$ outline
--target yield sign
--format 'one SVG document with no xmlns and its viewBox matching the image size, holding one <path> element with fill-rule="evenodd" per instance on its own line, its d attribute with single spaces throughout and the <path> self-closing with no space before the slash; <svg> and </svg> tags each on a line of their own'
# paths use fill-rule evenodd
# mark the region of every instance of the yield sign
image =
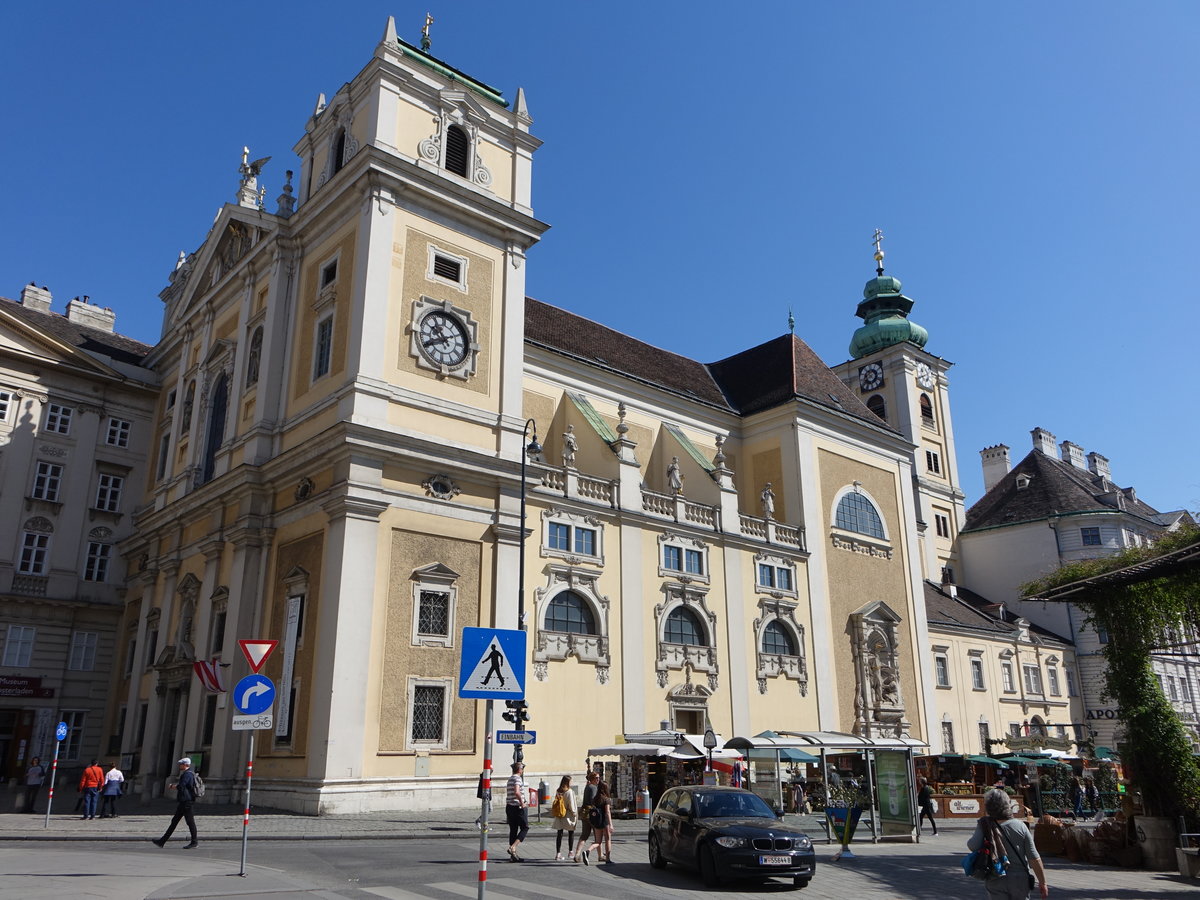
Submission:
<svg viewBox="0 0 1200 900">
<path fill-rule="evenodd" d="M 248 662 L 253 673 L 258 673 L 268 657 L 278 644 L 278 640 L 237 640 Z"/>
</svg>

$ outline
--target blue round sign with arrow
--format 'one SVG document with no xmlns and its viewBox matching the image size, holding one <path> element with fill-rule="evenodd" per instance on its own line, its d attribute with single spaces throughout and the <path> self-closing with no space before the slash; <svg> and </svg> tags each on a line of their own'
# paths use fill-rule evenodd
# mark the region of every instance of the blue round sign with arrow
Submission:
<svg viewBox="0 0 1200 900">
<path fill-rule="evenodd" d="M 241 679 L 234 688 L 233 695 L 234 703 L 239 712 L 248 715 L 258 715 L 270 709 L 274 701 L 276 690 L 272 681 L 265 676 L 258 674 L 251 674 Z"/>
<path fill-rule="evenodd" d="M 68 727 L 66 722 L 59 722 L 56 731 L 56 740 L 60 742 L 66 738 L 68 733 Z"/>
</svg>

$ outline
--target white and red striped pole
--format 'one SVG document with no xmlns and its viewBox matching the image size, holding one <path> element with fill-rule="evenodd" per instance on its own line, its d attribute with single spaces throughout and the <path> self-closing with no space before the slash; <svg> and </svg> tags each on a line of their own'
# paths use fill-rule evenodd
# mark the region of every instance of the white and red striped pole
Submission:
<svg viewBox="0 0 1200 900">
<path fill-rule="evenodd" d="M 61 745 L 61 740 L 56 740 L 54 755 L 52 763 L 52 770 L 47 800 L 45 817 L 44 822 L 44 828 L 47 828 L 50 820 L 51 808 L 53 802 L 55 782 L 59 752 Z"/>
<path fill-rule="evenodd" d="M 246 876 L 246 863 L 248 836 L 248 828 L 250 816 L 250 795 L 253 770 L 255 731 L 250 729 L 249 754 L 246 773 L 246 784 L 241 855 L 241 864 L 239 876 Z"/>
<path fill-rule="evenodd" d="M 489 812 L 490 812 L 493 740 L 493 700 L 487 699 L 485 709 L 485 728 L 484 767 L 482 783 L 482 807 L 480 819 L 481 832 L 479 857 L 480 865 L 478 879 L 478 899 L 484 900 L 486 893 L 488 850 Z"/>
</svg>

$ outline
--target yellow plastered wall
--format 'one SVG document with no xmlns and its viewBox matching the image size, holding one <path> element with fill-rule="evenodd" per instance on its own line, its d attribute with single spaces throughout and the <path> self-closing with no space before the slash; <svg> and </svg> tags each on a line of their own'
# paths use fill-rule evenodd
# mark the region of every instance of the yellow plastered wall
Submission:
<svg viewBox="0 0 1200 900">
<path fill-rule="evenodd" d="M 356 227 L 350 223 L 333 237 L 306 254 L 302 266 L 297 301 L 297 318 L 292 345 L 292 382 L 288 413 L 290 417 L 341 386 L 346 369 L 352 299 L 356 288 L 354 283 Z M 317 322 L 333 312 L 333 339 L 329 373 L 314 382 L 313 371 Z M 326 307 L 316 310 L 314 306 L 318 299 L 320 271 L 337 253 L 338 269 L 336 280 L 336 298 Z"/>
</svg>

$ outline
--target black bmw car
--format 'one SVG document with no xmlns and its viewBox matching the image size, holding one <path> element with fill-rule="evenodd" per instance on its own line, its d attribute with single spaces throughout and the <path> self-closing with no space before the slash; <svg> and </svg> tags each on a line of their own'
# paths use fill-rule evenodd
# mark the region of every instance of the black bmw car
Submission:
<svg viewBox="0 0 1200 900">
<path fill-rule="evenodd" d="M 662 796 L 652 816 L 648 838 L 649 862 L 656 868 L 665 868 L 669 862 L 697 868 L 707 886 L 715 887 L 725 879 L 764 879 L 772 877 L 791 877 L 796 888 L 806 887 L 815 872 L 815 853 L 810 839 L 801 831 L 783 823 L 780 816 L 754 793 L 738 788 L 710 786 L 684 786 L 670 789 Z"/>
</svg>

